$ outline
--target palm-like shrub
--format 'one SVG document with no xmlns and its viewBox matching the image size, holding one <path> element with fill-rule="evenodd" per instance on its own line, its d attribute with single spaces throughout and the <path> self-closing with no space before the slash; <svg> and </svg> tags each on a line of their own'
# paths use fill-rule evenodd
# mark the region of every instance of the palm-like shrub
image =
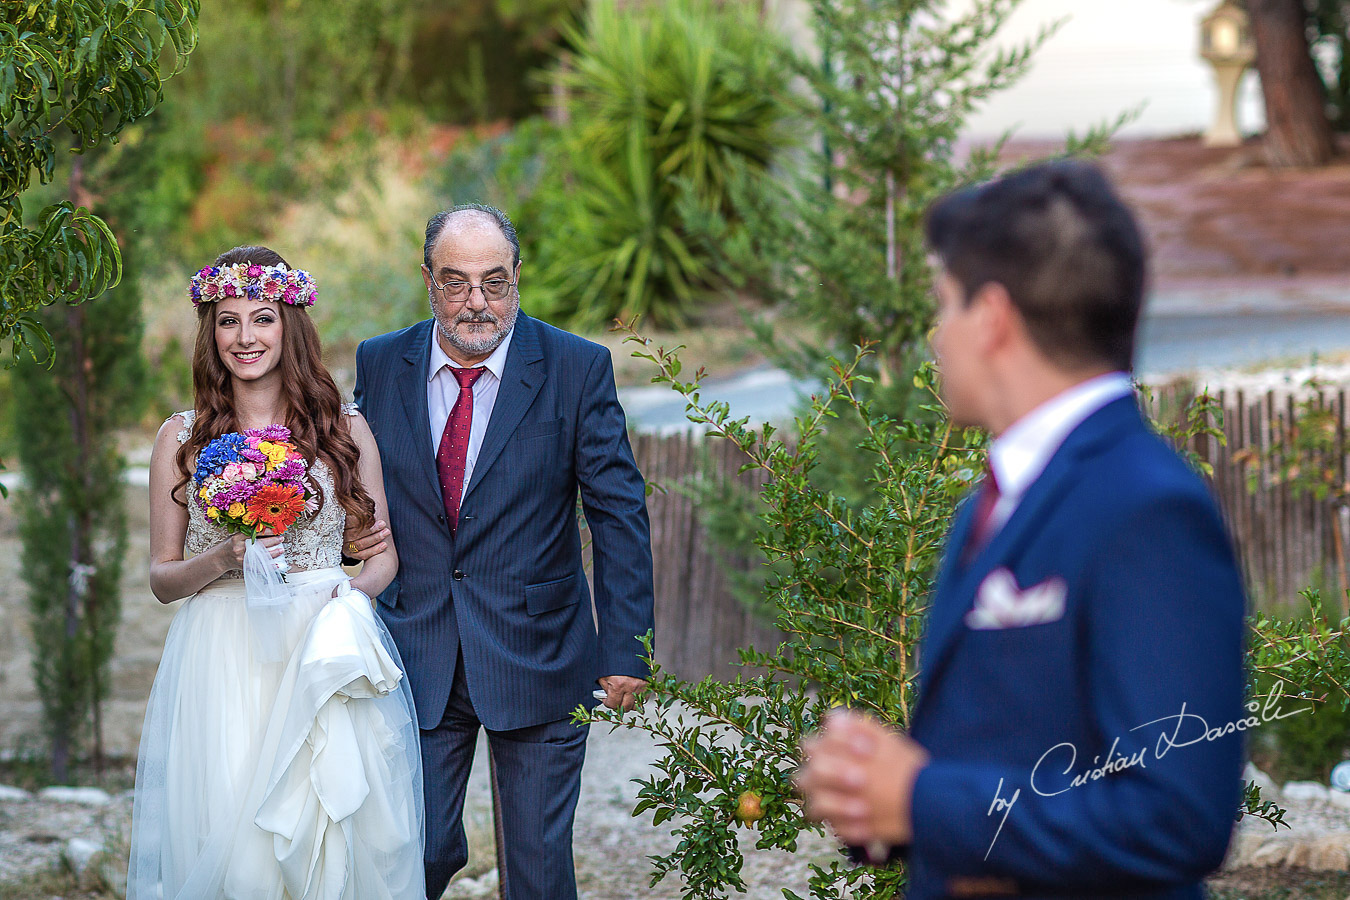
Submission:
<svg viewBox="0 0 1350 900">
<path fill-rule="evenodd" d="M 484 196 L 505 205 L 522 223 L 523 255 L 532 271 L 523 294 L 531 312 L 591 328 L 614 317 L 642 315 L 664 325 L 681 325 L 701 297 L 720 282 L 707 250 L 690 238 L 684 221 L 691 204 L 738 221 L 727 190 L 734 169 L 762 173 L 788 141 L 783 102 L 777 93 L 788 81 L 781 39 L 760 25 L 754 13 L 740 6 L 720 7 L 706 0 L 675 0 L 620 12 L 612 0 L 593 3 L 584 21 L 567 32 L 574 51 L 558 78 L 566 88 L 566 125 L 554 130 L 531 122 L 518 130 L 514 145 L 496 149 L 495 169 L 478 183 Z"/>
<path fill-rule="evenodd" d="M 687 181 L 701 201 L 713 206 L 724 206 L 730 166 L 737 159 L 763 169 L 785 141 L 780 91 L 787 79 L 780 45 L 765 33 L 755 14 L 742 5 L 715 6 L 707 0 L 671 0 L 638 14 L 619 12 L 612 0 L 593 4 L 584 27 L 567 33 L 576 48 L 573 67 L 562 74 L 578 134 L 592 153 L 610 163 L 622 163 L 628 153 L 632 125 L 638 122 L 651 152 L 652 172 L 657 178 Z"/>
</svg>

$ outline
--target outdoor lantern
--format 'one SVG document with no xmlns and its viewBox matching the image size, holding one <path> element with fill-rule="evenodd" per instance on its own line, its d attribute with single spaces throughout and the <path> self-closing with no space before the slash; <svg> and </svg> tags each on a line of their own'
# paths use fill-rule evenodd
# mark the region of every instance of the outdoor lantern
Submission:
<svg viewBox="0 0 1350 900">
<path fill-rule="evenodd" d="M 1206 146 L 1238 146 L 1242 139 L 1236 124 L 1236 107 L 1238 87 L 1246 70 L 1255 60 L 1256 53 L 1247 13 L 1229 0 L 1224 0 L 1201 21 L 1201 56 L 1214 67 L 1219 96 L 1215 119 L 1203 137 Z"/>
</svg>

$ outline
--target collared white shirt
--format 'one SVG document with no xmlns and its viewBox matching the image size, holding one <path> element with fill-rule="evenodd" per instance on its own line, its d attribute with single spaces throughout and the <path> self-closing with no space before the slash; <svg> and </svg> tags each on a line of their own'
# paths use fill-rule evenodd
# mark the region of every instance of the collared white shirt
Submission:
<svg viewBox="0 0 1350 900">
<path fill-rule="evenodd" d="M 989 453 L 991 466 L 999 486 L 999 499 L 990 514 L 990 535 L 1007 521 L 1026 492 L 1042 473 L 1052 457 L 1072 431 L 1091 415 L 1109 403 L 1132 392 L 1131 378 L 1124 372 L 1112 372 L 1089 379 L 1062 392 L 1021 417 L 991 444 Z"/>
<path fill-rule="evenodd" d="M 492 354 L 481 365 L 486 369 L 473 384 L 473 410 L 461 497 L 461 501 L 470 484 L 475 466 L 497 398 L 514 329 L 511 330 Z M 446 368 L 465 368 L 452 360 L 440 346 L 438 325 L 433 324 L 427 393 L 433 457 L 438 453 L 442 435 L 460 390 L 456 376 Z"/>
</svg>

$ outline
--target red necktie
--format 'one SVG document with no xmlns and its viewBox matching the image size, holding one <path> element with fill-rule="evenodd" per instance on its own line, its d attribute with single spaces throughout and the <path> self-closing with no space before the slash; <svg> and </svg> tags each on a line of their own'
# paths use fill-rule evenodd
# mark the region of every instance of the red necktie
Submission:
<svg viewBox="0 0 1350 900">
<path fill-rule="evenodd" d="M 462 495 L 473 410 L 473 397 L 472 386 L 485 369 L 481 367 L 468 369 L 450 367 L 460 387 L 458 396 L 447 420 L 439 445 L 437 456 L 437 466 L 445 510 L 452 534 L 456 531 Z"/>
<path fill-rule="evenodd" d="M 967 555 L 972 554 L 986 543 L 992 535 L 992 519 L 994 510 L 1000 498 L 1000 490 L 993 468 L 989 466 L 979 494 L 976 500 L 975 516 L 967 546 Z"/>
</svg>

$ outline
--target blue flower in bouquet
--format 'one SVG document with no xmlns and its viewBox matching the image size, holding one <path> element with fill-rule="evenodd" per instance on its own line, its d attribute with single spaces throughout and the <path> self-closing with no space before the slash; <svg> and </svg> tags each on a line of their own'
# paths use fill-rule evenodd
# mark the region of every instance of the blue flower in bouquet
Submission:
<svg viewBox="0 0 1350 900">
<path fill-rule="evenodd" d="M 221 471 L 225 466 L 242 460 L 241 450 L 246 447 L 246 440 L 242 434 L 228 433 L 217 438 L 207 445 L 198 455 L 194 478 L 198 484 L 202 483 L 205 479 Z"/>
</svg>

